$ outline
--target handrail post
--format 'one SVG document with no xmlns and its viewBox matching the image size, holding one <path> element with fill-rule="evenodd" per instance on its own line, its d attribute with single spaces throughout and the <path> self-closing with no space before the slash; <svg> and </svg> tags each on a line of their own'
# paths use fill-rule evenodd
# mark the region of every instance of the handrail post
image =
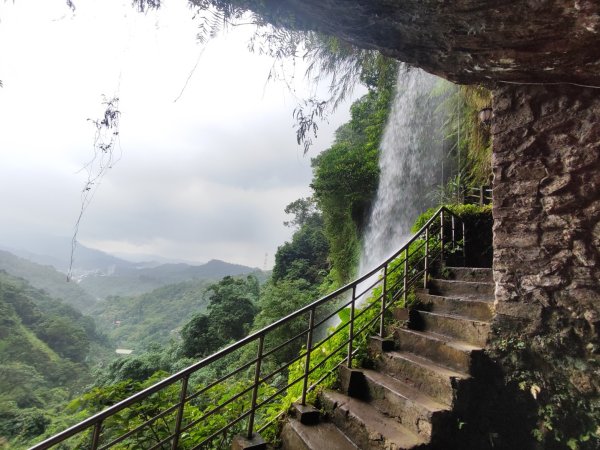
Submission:
<svg viewBox="0 0 600 450">
<path fill-rule="evenodd" d="M 444 210 L 442 210 L 440 214 L 440 240 L 441 246 L 440 261 L 443 266 L 444 260 Z"/>
<path fill-rule="evenodd" d="M 262 356 L 264 344 L 264 334 L 261 334 L 259 338 L 257 355 L 257 359 L 255 369 L 254 383 L 253 387 L 252 396 L 252 401 L 248 425 L 248 429 L 247 438 L 252 440 L 253 434 L 254 423 L 258 393 L 258 389 L 260 378 L 260 373 L 262 360 Z"/>
<path fill-rule="evenodd" d="M 95 424 L 92 437 L 91 450 L 96 450 L 99 446 L 101 430 L 102 426 L 102 421 L 100 421 Z"/>
<path fill-rule="evenodd" d="M 387 271 L 388 265 L 386 262 L 383 269 L 383 276 L 382 299 L 381 308 L 380 327 L 379 334 L 383 339 L 384 335 L 384 316 L 386 309 L 387 284 Z"/>
<path fill-rule="evenodd" d="M 451 236 L 452 248 L 454 251 L 455 247 L 455 217 L 452 213 L 451 218 Z"/>
<path fill-rule="evenodd" d="M 309 372 L 310 368 L 310 364 L 312 345 L 315 312 L 315 308 L 312 308 L 309 313 L 309 325 L 307 338 L 306 349 L 306 355 L 304 375 L 302 395 L 301 403 L 304 407 L 306 404 L 306 399 L 307 393 Z"/>
<path fill-rule="evenodd" d="M 465 265 L 467 264 L 466 259 L 466 242 L 465 223 L 463 218 L 462 222 L 462 226 L 463 242 L 463 264 Z"/>
<path fill-rule="evenodd" d="M 405 250 L 404 266 L 403 283 L 403 296 L 404 308 L 406 308 L 407 302 L 407 298 L 408 292 L 407 294 L 408 284 L 408 266 L 409 250 L 409 246 L 407 246 Z"/>
<path fill-rule="evenodd" d="M 349 334 L 348 351 L 347 362 L 348 368 L 352 368 L 353 338 L 354 340 L 354 319 L 355 311 L 356 289 L 356 284 L 354 284 L 352 290 L 352 297 L 349 324 Z"/>
<path fill-rule="evenodd" d="M 177 450 L 178 446 L 181 427 L 184 412 L 187 393 L 188 382 L 189 380 L 189 375 L 187 375 L 182 378 L 182 382 L 179 400 L 179 406 L 177 414 L 174 432 L 174 435 L 171 447 L 172 450 Z"/>
<path fill-rule="evenodd" d="M 424 273 L 423 288 L 426 289 L 427 287 L 428 273 L 428 269 L 429 261 L 428 263 L 429 249 L 429 230 L 428 226 L 425 230 L 425 247 L 424 268 Z"/>
<path fill-rule="evenodd" d="M 484 186 L 482 185 L 480 186 L 479 199 L 479 205 L 482 206 L 484 205 Z"/>
</svg>

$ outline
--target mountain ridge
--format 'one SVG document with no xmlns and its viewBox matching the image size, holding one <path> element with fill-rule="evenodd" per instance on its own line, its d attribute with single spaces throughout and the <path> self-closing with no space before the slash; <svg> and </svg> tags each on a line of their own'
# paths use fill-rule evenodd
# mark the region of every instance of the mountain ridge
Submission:
<svg viewBox="0 0 600 450">
<path fill-rule="evenodd" d="M 197 264 L 183 262 L 163 263 L 151 261 L 139 262 L 127 261 L 104 252 L 81 245 L 78 245 L 71 282 L 67 282 L 67 261 L 57 256 L 56 250 L 64 251 L 70 243 L 66 238 L 50 238 L 40 250 L 46 249 L 55 254 L 44 254 L 26 249 L 14 250 L 1 250 L 13 248 L 5 245 L 0 245 L 0 268 L 12 275 L 26 279 L 35 287 L 47 291 L 51 296 L 63 299 L 67 303 L 86 313 L 98 302 L 109 296 L 131 296 L 143 294 L 166 285 L 195 280 L 207 280 L 216 281 L 226 276 L 238 276 L 253 273 L 260 279 L 266 278 L 264 272 L 257 268 L 228 262 L 218 259 L 212 259 L 205 263 Z M 40 239 L 32 239 L 32 245 Z"/>
</svg>

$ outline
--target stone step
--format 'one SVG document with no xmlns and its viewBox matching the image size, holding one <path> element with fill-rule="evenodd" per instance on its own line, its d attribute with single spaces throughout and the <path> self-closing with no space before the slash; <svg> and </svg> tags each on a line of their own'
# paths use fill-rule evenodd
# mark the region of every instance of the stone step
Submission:
<svg viewBox="0 0 600 450">
<path fill-rule="evenodd" d="M 367 401 L 388 416 L 396 418 L 400 423 L 427 440 L 431 439 L 432 429 L 448 412 L 448 407 L 438 402 L 414 388 L 389 375 L 368 369 L 362 369 L 365 382 L 364 396 L 363 400 Z"/>
<path fill-rule="evenodd" d="M 494 309 L 494 303 L 490 300 L 483 300 L 470 298 L 448 297 L 433 295 L 421 292 L 415 293 L 420 304 L 416 309 L 427 311 L 452 314 L 485 321 L 489 321 L 493 317 Z"/>
<path fill-rule="evenodd" d="M 493 283 L 493 272 L 491 268 L 478 268 L 456 267 L 452 267 L 446 266 L 444 269 L 444 278 L 450 280 L 455 280 L 471 282 L 480 282 Z"/>
<path fill-rule="evenodd" d="M 323 407 L 331 421 L 362 450 L 384 450 L 393 449 L 398 450 L 421 449 L 425 448 L 425 440 L 392 418 L 386 416 L 369 403 L 334 391 L 323 391 L 320 396 Z M 336 448 L 329 445 L 322 449 Z"/>
<path fill-rule="evenodd" d="M 440 364 L 462 372 L 469 373 L 471 367 L 472 357 L 475 353 L 479 353 L 483 352 L 483 348 L 471 344 L 465 341 L 429 331 L 421 331 L 402 328 L 397 328 L 394 333 L 394 339 L 397 349 L 413 353 L 430 359 L 435 362 Z"/>
<path fill-rule="evenodd" d="M 444 405 L 453 405 L 455 389 L 461 380 L 466 380 L 470 378 L 468 374 L 443 366 L 409 352 L 401 351 L 392 351 L 382 353 L 375 360 L 375 365 L 376 369 L 393 377 L 409 385 L 438 402 Z"/>
<path fill-rule="evenodd" d="M 429 331 L 456 338 L 476 346 L 484 347 L 487 341 L 490 332 L 491 326 L 490 322 L 481 321 L 450 314 L 419 311 L 418 314 L 411 317 L 410 328 L 421 331 Z"/>
<path fill-rule="evenodd" d="M 452 297 L 461 297 L 485 299 L 493 300 L 494 298 L 495 285 L 493 283 L 473 282 L 453 280 L 431 279 L 428 284 L 430 294 Z"/>
<path fill-rule="evenodd" d="M 322 422 L 312 425 L 305 425 L 295 419 L 290 417 L 284 426 L 280 435 L 283 450 L 321 450 L 325 449 L 348 450 L 361 450 L 343 433 L 334 424 L 327 422 Z"/>
</svg>

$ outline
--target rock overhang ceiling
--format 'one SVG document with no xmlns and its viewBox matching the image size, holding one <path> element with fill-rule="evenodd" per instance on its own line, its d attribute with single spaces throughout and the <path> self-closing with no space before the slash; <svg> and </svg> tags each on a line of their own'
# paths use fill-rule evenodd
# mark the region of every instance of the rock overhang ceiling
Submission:
<svg viewBox="0 0 600 450">
<path fill-rule="evenodd" d="M 270 21 L 285 26 L 314 30 L 336 35 L 363 48 L 377 49 L 383 53 L 459 83 L 477 83 L 492 84 L 496 82 L 535 83 L 569 83 L 600 86 L 600 0 L 317 0 L 251 0 L 244 3 Z"/>
</svg>

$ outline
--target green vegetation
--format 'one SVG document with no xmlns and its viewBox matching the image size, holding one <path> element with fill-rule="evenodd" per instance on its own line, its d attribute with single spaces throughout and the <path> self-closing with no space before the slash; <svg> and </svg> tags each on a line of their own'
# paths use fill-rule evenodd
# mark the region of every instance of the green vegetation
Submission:
<svg viewBox="0 0 600 450">
<path fill-rule="evenodd" d="M 448 158 L 451 163 L 452 169 L 445 186 L 440 186 L 439 193 L 440 203 L 462 203 L 470 188 L 490 185 L 492 176 L 491 166 L 492 146 L 489 125 L 482 124 L 479 117 L 479 112 L 486 108 L 490 108 L 492 99 L 490 91 L 480 86 L 460 86 L 448 96 L 448 90 L 452 85 L 445 83 L 440 85 L 433 95 L 447 96 L 441 106 L 450 112 L 449 118 L 444 126 L 445 140 L 452 143 L 449 150 Z"/>
<path fill-rule="evenodd" d="M 106 339 L 96 331 L 96 327 L 92 318 L 84 315 L 72 307 L 68 305 L 50 297 L 44 292 L 34 288 L 25 280 L 11 276 L 4 271 L 0 271 L 0 294 L 5 308 L 18 316 L 20 323 L 62 357 L 77 362 L 84 362 L 92 342 L 106 344 Z"/>
<path fill-rule="evenodd" d="M 170 340 L 178 337 L 178 332 L 181 328 L 194 314 L 205 310 L 208 302 L 204 294 L 209 285 L 208 281 L 189 281 L 161 287 L 145 294 L 131 297 L 109 297 L 95 308 L 94 313 L 99 329 L 120 347 L 140 351 L 152 343 L 167 344 Z"/>
<path fill-rule="evenodd" d="M 91 380 L 90 364 L 106 356 L 108 352 L 106 340 L 96 332 L 93 320 L 83 315 L 72 307 L 50 297 L 24 280 L 0 271 L 0 379 L 0 436 L 11 441 L 18 447 L 46 430 L 51 421 L 47 406 L 63 403 L 76 394 Z M 89 355 L 94 355 L 93 361 Z"/>
<path fill-rule="evenodd" d="M 215 345 L 202 351 L 207 354 L 245 334 L 253 323 L 259 291 L 259 280 L 253 276 L 241 279 L 227 277 L 214 285 L 206 281 L 190 281 L 162 287 L 150 293 L 130 298 L 113 297 L 96 305 L 94 317 L 98 319 L 98 330 L 107 333 L 108 338 L 98 331 L 92 318 L 34 288 L 26 281 L 0 271 L 0 356 L 3 364 L 0 370 L 0 449 L 9 443 L 11 448 L 26 448 L 33 442 L 53 434 L 86 417 L 91 408 L 101 409 L 119 399 L 133 393 L 142 385 L 149 385 L 169 372 L 176 371 L 192 363 L 186 356 L 184 343 L 179 336 L 179 330 L 198 312 L 207 311 L 212 324 L 211 335 L 217 337 Z M 141 354 L 115 358 L 114 351 L 115 345 L 109 342 L 110 337 L 137 350 Z M 71 405 L 70 400 L 92 384 L 97 387 Z M 206 265 L 212 271 L 223 270 L 224 262 Z"/>
<path fill-rule="evenodd" d="M 289 214 L 294 214 L 295 218 L 286 224 L 297 227 L 291 242 L 287 242 L 278 248 L 275 257 L 275 263 L 272 275 L 272 282 L 276 283 L 284 279 L 293 280 L 303 279 L 312 285 L 320 283 L 329 266 L 327 260 L 329 249 L 328 243 L 323 231 L 323 219 L 321 214 L 316 210 L 314 202 L 310 198 L 297 200 L 286 207 L 285 211 Z"/>
<path fill-rule="evenodd" d="M 548 320 L 551 332 L 525 339 L 526 334 L 522 329 L 522 324 L 515 324 L 512 328 L 499 330 L 503 338 L 496 338 L 491 347 L 492 356 L 510 370 L 505 373 L 505 381 L 510 385 L 518 387 L 524 397 L 535 404 L 537 427 L 531 430 L 533 437 L 539 442 L 540 448 L 549 449 L 594 450 L 600 447 L 600 403 L 594 393 L 592 375 L 600 370 L 600 365 L 597 360 L 591 359 L 577 361 L 573 350 L 577 344 L 576 333 L 565 333 L 559 326 L 561 318 L 557 315 Z"/>
<path fill-rule="evenodd" d="M 196 267 L 184 265 L 164 265 L 157 268 L 161 274 L 161 283 L 170 278 L 177 280 L 185 276 L 185 272 L 191 275 L 189 280 L 166 285 L 145 293 L 132 296 L 109 296 L 104 302 L 99 302 L 93 310 L 99 329 L 105 334 L 119 347 L 141 351 L 153 344 L 167 345 L 171 339 L 178 340 L 181 329 L 195 314 L 205 312 L 211 295 L 206 291 L 216 280 L 209 278 L 194 279 L 191 274 L 209 276 L 208 267 L 214 267 L 215 272 L 231 269 L 235 272 L 236 267 L 247 272 L 248 268 L 218 262 L 218 267 L 211 262 L 206 265 Z M 258 283 L 267 275 L 257 270 L 250 275 Z M 103 277 L 109 280 L 113 277 Z"/>
<path fill-rule="evenodd" d="M 385 77 L 378 77 L 367 67 L 364 76 L 369 79 L 369 92 L 353 104 L 351 110 L 351 120 L 337 130 L 334 145 L 312 160 L 314 175 L 311 185 L 316 202 L 323 213 L 324 231 L 330 246 L 329 257 L 332 268 L 330 275 L 335 285 L 341 286 L 352 278 L 358 263 L 360 247 L 360 235 L 365 225 L 377 187 L 379 176 L 378 158 L 379 154 L 379 145 L 386 123 L 395 86 L 395 69 L 397 63 L 387 60 L 378 71 L 386 73 Z M 393 72 L 394 76 L 386 75 Z"/>
<path fill-rule="evenodd" d="M 235 279 L 231 277 L 225 277 L 221 281 L 210 286 L 207 291 L 210 297 L 210 302 L 208 306 L 208 314 L 200 314 L 193 317 L 183 328 L 181 335 L 183 339 L 181 350 L 184 355 L 190 357 L 201 357 L 212 353 L 231 341 L 237 341 L 246 335 L 253 321 L 256 311 L 256 304 L 259 294 L 259 285 L 257 279 L 249 276 L 245 279 Z"/>
<path fill-rule="evenodd" d="M 480 123 L 479 112 L 486 108 L 491 108 L 492 96 L 490 91 L 480 86 L 460 86 L 456 96 L 460 118 L 453 123 L 452 131 L 456 136 L 460 148 L 460 152 L 464 157 L 464 162 L 459 167 L 466 175 L 468 182 L 476 186 L 490 184 L 492 174 L 491 167 L 492 145 L 489 127 Z"/>
</svg>

